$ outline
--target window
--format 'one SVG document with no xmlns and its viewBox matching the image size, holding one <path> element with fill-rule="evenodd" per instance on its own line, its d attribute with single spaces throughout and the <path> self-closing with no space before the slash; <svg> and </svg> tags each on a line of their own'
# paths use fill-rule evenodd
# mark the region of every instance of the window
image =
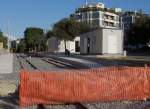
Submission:
<svg viewBox="0 0 150 109">
<path fill-rule="evenodd" d="M 109 26 L 114 27 L 114 23 L 110 22 L 109 25 Z"/>
<path fill-rule="evenodd" d="M 114 16 L 110 16 L 108 17 L 110 20 L 114 20 Z"/>
<path fill-rule="evenodd" d="M 102 19 L 106 18 L 104 17 L 104 13 L 102 13 Z"/>
<path fill-rule="evenodd" d="M 100 13 L 98 12 L 93 12 L 92 14 L 92 18 L 95 19 L 100 17 Z"/>
<path fill-rule="evenodd" d="M 88 19 L 88 14 L 86 13 L 82 13 L 83 19 L 86 20 Z"/>
<path fill-rule="evenodd" d="M 76 15 L 76 19 L 79 20 L 83 19 L 82 18 L 82 15 Z"/>
<path fill-rule="evenodd" d="M 90 53 L 90 38 L 88 38 L 87 41 L 87 53 Z"/>
<path fill-rule="evenodd" d="M 81 20 L 82 19 L 82 15 L 80 14 L 81 15 L 77 14 L 72 17 L 75 18 L 77 20 Z"/>
<path fill-rule="evenodd" d="M 104 21 L 104 26 L 108 26 L 109 25 L 108 22 Z"/>
<path fill-rule="evenodd" d="M 75 41 L 75 50 L 76 52 L 80 52 L 80 42 L 79 41 Z"/>
<path fill-rule="evenodd" d="M 94 27 L 98 27 L 99 25 L 99 21 L 100 23 L 99 19 L 95 19 L 97 20 L 92 20 L 92 26 Z"/>
<path fill-rule="evenodd" d="M 120 21 L 120 20 L 119 16 L 116 16 L 116 21 Z"/>
<path fill-rule="evenodd" d="M 116 23 L 116 27 L 120 27 L 120 23 Z"/>
<path fill-rule="evenodd" d="M 132 16 L 124 16 L 123 18 L 123 22 L 127 22 L 132 23 L 133 21 Z"/>
<path fill-rule="evenodd" d="M 108 15 L 104 15 L 104 19 L 114 20 L 115 17 L 113 16 Z"/>
</svg>

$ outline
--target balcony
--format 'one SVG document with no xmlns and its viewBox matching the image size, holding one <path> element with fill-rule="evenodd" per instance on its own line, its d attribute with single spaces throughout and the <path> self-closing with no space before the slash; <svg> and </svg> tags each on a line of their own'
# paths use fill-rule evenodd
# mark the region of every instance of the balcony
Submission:
<svg viewBox="0 0 150 109">
<path fill-rule="evenodd" d="M 113 20 L 115 20 L 115 17 L 114 16 L 104 15 L 104 19 Z"/>
<path fill-rule="evenodd" d="M 106 8 L 92 7 L 86 7 L 84 8 L 78 8 L 76 11 L 76 13 L 80 13 L 93 11 L 97 11 L 108 12 L 112 13 L 117 14 L 115 11 L 115 10 L 110 9 Z"/>
</svg>

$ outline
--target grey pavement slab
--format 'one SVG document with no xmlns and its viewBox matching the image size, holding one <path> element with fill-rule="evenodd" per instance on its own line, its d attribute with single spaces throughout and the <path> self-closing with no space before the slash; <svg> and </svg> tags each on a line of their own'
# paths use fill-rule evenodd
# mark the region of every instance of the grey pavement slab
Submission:
<svg viewBox="0 0 150 109">
<path fill-rule="evenodd" d="M 0 74 L 5 73 L 13 73 L 13 54 L 4 54 L 0 55 Z"/>
</svg>

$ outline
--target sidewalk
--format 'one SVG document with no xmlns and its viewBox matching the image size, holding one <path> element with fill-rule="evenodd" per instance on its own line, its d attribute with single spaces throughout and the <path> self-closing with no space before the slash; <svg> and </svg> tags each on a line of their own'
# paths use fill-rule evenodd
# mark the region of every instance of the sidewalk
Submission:
<svg viewBox="0 0 150 109">
<path fill-rule="evenodd" d="M 150 57 L 148 56 L 133 56 L 135 55 L 130 56 L 129 54 L 129 56 L 117 55 L 78 55 L 74 54 L 72 55 L 76 57 L 89 58 L 102 59 L 115 60 L 124 60 L 129 61 L 127 60 L 134 61 L 145 61 L 150 62 Z"/>
<path fill-rule="evenodd" d="M 73 55 L 70 56 L 72 57 L 68 57 L 62 56 L 62 57 L 67 59 L 69 60 L 81 62 L 81 64 L 83 64 L 90 67 L 90 68 L 95 67 L 113 66 L 137 66 L 135 67 L 147 65 L 149 66 L 150 64 L 150 57 L 146 56 L 129 56 L 125 57 L 123 56 L 119 56 L 115 55 L 117 56 L 112 55 L 110 56 L 111 55 L 108 56 L 104 55 L 106 56 L 100 55 L 102 56 L 98 55 L 77 55 L 73 54 Z M 60 55 L 59 57 L 61 57 Z"/>
<path fill-rule="evenodd" d="M 0 55 L 0 74 L 9 73 L 13 73 L 13 54 L 4 54 Z"/>
</svg>

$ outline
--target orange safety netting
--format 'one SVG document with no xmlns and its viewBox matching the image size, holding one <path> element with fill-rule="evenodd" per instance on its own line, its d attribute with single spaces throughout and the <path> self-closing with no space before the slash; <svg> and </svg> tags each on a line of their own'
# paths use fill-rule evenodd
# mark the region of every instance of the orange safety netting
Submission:
<svg viewBox="0 0 150 109">
<path fill-rule="evenodd" d="M 21 106 L 27 106 L 37 104 L 49 104 L 70 103 L 81 103 L 102 102 L 118 101 L 127 100 L 142 100 L 149 99 L 150 97 L 150 68 L 148 67 L 141 67 L 137 68 L 129 67 L 109 67 L 107 68 L 101 68 L 85 70 L 77 70 L 55 71 L 48 72 L 34 71 L 22 71 L 21 74 L 21 78 L 19 95 L 20 103 Z"/>
</svg>

